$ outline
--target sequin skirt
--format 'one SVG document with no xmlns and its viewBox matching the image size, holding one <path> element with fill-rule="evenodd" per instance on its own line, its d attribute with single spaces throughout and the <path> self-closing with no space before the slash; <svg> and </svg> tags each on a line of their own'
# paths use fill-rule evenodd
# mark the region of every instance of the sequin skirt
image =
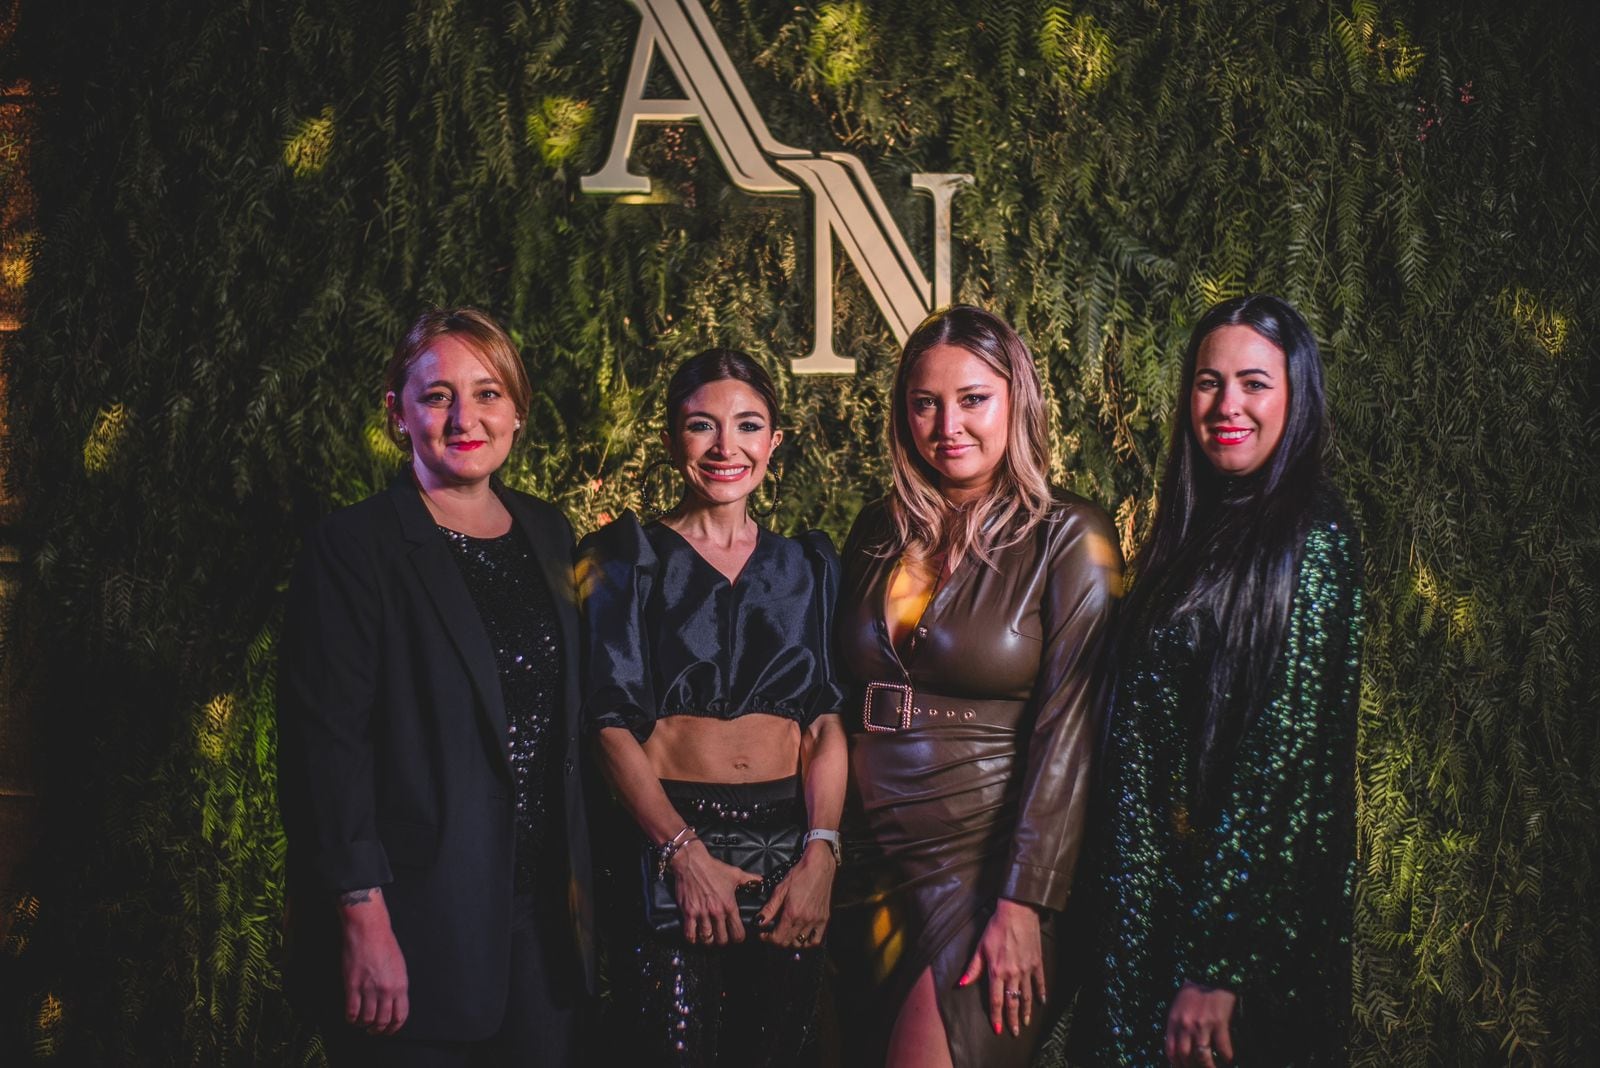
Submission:
<svg viewBox="0 0 1600 1068">
<path fill-rule="evenodd" d="M 807 818 L 801 778 L 797 775 L 781 779 L 755 783 L 709 783 L 662 779 L 660 785 L 681 816 L 692 826 L 699 827 L 704 823 L 721 822 L 769 826 L 787 822 L 804 826 Z"/>
<path fill-rule="evenodd" d="M 612 1009 L 600 1063 L 639 1063 L 674 1068 L 710 1068 L 736 1064 L 744 1068 L 778 1068 L 806 1063 L 812 1049 L 823 962 L 822 950 L 777 947 L 748 935 L 743 943 L 719 946 L 689 945 L 677 933 L 659 934 L 646 927 L 639 892 L 612 885 L 613 899 L 632 897 L 613 913 L 609 952 L 612 965 Z M 735 785 L 662 780 L 664 791 L 682 817 L 703 834 L 734 825 L 774 830 L 805 827 L 808 820 L 799 776 L 768 782 Z M 644 842 L 635 828 L 630 840 Z"/>
</svg>

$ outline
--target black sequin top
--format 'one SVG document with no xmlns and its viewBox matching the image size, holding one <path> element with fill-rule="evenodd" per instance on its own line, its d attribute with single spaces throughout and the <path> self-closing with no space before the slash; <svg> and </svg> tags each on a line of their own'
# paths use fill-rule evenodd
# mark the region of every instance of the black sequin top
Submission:
<svg viewBox="0 0 1600 1068">
<path fill-rule="evenodd" d="M 492 642 L 508 721 L 508 747 L 515 801 L 515 892 L 526 893 L 549 886 L 560 873 L 548 870 L 551 857 L 563 857 L 560 764 L 565 742 L 559 711 L 563 684 L 561 635 L 553 600 L 531 551 L 516 527 L 500 537 L 483 539 L 440 527 L 450 544 Z"/>
<path fill-rule="evenodd" d="M 1185 979 L 1230 989 L 1241 997 L 1233 1032 L 1238 1066 L 1345 1065 L 1350 987 L 1354 822 L 1354 766 L 1363 620 L 1359 536 L 1337 502 L 1330 499 L 1305 541 L 1286 636 L 1267 704 L 1241 740 L 1226 801 L 1214 825 L 1193 826 L 1186 807 L 1192 752 L 1192 692 L 1203 683 L 1207 641 L 1181 620 L 1119 650 L 1116 690 L 1105 749 L 1095 837 L 1084 890 L 1093 895 L 1095 950 L 1074 1026 L 1075 1065 L 1164 1066 L 1165 1019 L 1174 995 Z"/>
<path fill-rule="evenodd" d="M 838 711 L 842 698 L 831 655 L 832 616 L 838 591 L 839 560 L 825 534 L 814 531 L 792 539 L 761 528 L 755 548 L 735 582 L 731 582 L 676 532 L 658 521 L 642 526 L 631 512 L 584 538 L 579 547 L 578 580 L 588 638 L 585 728 L 626 727 L 643 743 L 661 716 L 686 715 L 731 719 L 755 712 L 790 718 L 804 727 L 821 714 Z"/>
</svg>

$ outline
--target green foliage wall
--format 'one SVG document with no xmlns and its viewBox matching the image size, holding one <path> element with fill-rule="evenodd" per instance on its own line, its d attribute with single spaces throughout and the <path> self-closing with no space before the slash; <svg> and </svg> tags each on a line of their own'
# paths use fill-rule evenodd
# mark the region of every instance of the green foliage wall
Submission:
<svg viewBox="0 0 1600 1068">
<path fill-rule="evenodd" d="M 782 371 L 810 340 L 809 218 L 804 200 L 754 199 L 731 188 L 698 129 L 646 128 L 634 159 L 665 193 L 649 206 L 581 195 L 576 179 L 601 163 L 631 49 L 636 16 L 619 0 L 220 0 L 216 2 L 28 3 L 2 70 L 42 89 L 36 180 L 41 214 L 24 346 L 8 365 L 33 564 L 22 616 L 41 653 L 28 666 L 46 736 L 47 846 L 32 872 L 39 912 L 20 921 L 0 962 L 5 1060 L 291 1063 L 318 1057 L 279 992 L 282 842 L 273 807 L 272 658 L 285 572 L 306 524 L 384 483 L 395 459 L 378 432 L 378 377 L 387 347 L 423 302 L 475 302 L 508 323 L 533 369 L 538 397 L 509 478 L 562 504 L 582 530 L 623 509 L 654 446 L 666 370 L 712 342 L 750 348 Z M 1148 518 L 1182 338 L 1207 303 L 1251 289 L 1277 290 L 1303 308 L 1327 348 L 1340 480 L 1365 529 L 1371 617 L 1363 686 L 1357 999 L 1360 1064 L 1593 1063 L 1599 1046 L 1594 908 L 1600 763 L 1594 702 L 1600 512 L 1595 177 L 1600 171 L 1593 19 L 1582 2 L 1013 0 L 804 3 L 709 0 L 705 6 L 776 136 L 789 144 L 859 153 L 920 254 L 928 252 L 927 204 L 906 194 L 911 171 L 969 171 L 977 183 L 955 201 L 957 293 L 1017 322 L 1049 373 L 1059 480 L 1107 504 L 1131 541 Z M 839 351 L 860 361 L 856 378 L 781 379 L 791 436 L 779 526 L 842 530 L 882 480 L 883 400 L 897 346 L 841 256 Z"/>
</svg>

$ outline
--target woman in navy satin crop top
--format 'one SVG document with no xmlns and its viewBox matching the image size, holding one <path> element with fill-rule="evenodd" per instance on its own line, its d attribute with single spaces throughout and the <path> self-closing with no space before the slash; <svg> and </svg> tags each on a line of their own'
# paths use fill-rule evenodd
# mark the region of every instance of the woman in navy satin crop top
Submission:
<svg viewBox="0 0 1600 1068">
<path fill-rule="evenodd" d="M 586 717 L 589 728 L 626 727 L 641 744 L 649 738 L 658 719 L 679 714 L 729 720 L 757 712 L 789 718 L 805 728 L 820 714 L 836 712 L 843 694 L 833 676 L 828 639 L 839 576 L 838 557 L 825 534 L 811 531 L 793 540 L 758 527 L 756 547 L 734 583 L 707 562 L 682 535 L 660 521 L 643 525 L 631 512 L 583 540 L 585 606 L 591 643 Z"/>
<path fill-rule="evenodd" d="M 586 626 L 585 723 L 619 803 L 612 826 L 596 843 L 613 878 L 599 880 L 610 899 L 601 913 L 612 995 L 607 1062 L 684 1066 L 804 1064 L 814 1033 L 847 773 L 847 753 L 829 648 L 840 563 L 825 535 L 813 532 L 792 540 L 761 528 L 746 507 L 782 437 L 772 380 L 747 354 L 713 349 L 681 364 L 668 386 L 665 444 L 685 488 L 679 502 L 660 519 L 643 525 L 631 512 L 581 542 L 578 575 Z"/>
</svg>

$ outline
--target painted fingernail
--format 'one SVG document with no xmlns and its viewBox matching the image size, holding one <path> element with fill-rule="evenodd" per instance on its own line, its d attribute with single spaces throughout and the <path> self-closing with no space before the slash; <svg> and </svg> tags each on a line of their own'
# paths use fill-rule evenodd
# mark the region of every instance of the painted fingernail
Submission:
<svg viewBox="0 0 1600 1068">
<path fill-rule="evenodd" d="M 996 1035 L 1000 1035 L 1002 1033 L 1002 1029 L 1000 1025 L 996 1023 L 995 1027 L 995 1031 Z"/>
</svg>

